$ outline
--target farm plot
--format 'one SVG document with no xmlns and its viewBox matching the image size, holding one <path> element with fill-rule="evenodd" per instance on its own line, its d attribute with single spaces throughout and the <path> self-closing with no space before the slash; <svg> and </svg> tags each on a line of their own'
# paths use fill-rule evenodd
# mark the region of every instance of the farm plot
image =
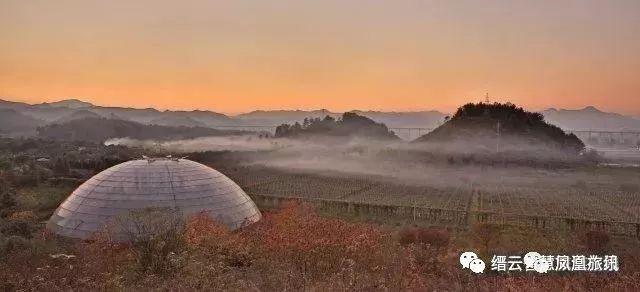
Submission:
<svg viewBox="0 0 640 292">
<path fill-rule="evenodd" d="M 364 176 L 331 176 L 303 173 L 291 173 L 278 170 L 256 168 L 233 172 L 228 172 L 228 176 L 237 182 L 247 193 L 283 197 L 291 197 L 327 199 L 370 204 L 408 206 L 448 210 L 467 211 L 472 192 L 459 188 L 439 188 L 424 186 L 408 185 L 386 181 Z"/>
<path fill-rule="evenodd" d="M 351 201 L 366 203 L 390 205 L 397 205 L 421 207 L 436 209 L 466 211 L 470 200 L 471 192 L 463 189 L 440 189 L 424 186 L 413 186 L 398 184 L 390 184 L 378 183 L 360 192 L 352 195 L 346 198 Z"/>
<path fill-rule="evenodd" d="M 503 189 L 497 188 L 489 191 L 485 190 L 478 191 L 478 202 L 477 211 L 510 215 L 522 215 L 536 217 L 553 217 L 595 221 L 620 222 L 637 222 L 639 217 L 632 212 L 640 208 L 640 194 L 609 193 L 603 192 L 590 192 L 574 189 L 560 191 L 556 190 L 532 189 Z"/>
<path fill-rule="evenodd" d="M 280 196 L 287 196 L 307 198 L 338 199 L 347 197 L 351 194 L 356 193 L 372 184 L 366 180 L 342 178 L 324 177 L 309 175 L 290 175 L 281 177 L 273 181 L 259 184 L 250 185 L 246 187 L 245 191 L 258 194 Z"/>
<path fill-rule="evenodd" d="M 283 197 L 319 198 L 324 199 L 341 199 L 368 188 L 376 183 L 366 179 L 351 177 L 337 177 L 300 173 L 290 173 L 277 170 L 263 169 L 259 168 L 254 170 L 246 170 L 242 172 L 228 172 L 228 176 L 237 182 L 246 192 L 251 194 L 268 195 Z"/>
<path fill-rule="evenodd" d="M 447 222 L 457 224 L 467 224 L 470 217 L 485 223 L 523 225 L 547 228 L 570 228 L 593 225 L 597 228 L 606 228 L 621 234 L 640 234 L 640 193 L 616 192 L 603 189 L 559 188 L 542 185 L 538 187 L 526 187 L 495 185 L 465 185 L 458 188 L 439 186 L 405 184 L 377 177 L 335 174 L 297 173 L 265 167 L 241 167 L 223 170 L 226 174 L 239 184 L 248 194 L 279 198 L 294 198 L 327 200 L 337 203 L 352 203 L 360 208 L 375 210 L 376 206 L 394 207 L 391 213 L 381 212 L 390 216 L 405 216 L 412 220 L 428 220 L 436 223 Z"/>
</svg>

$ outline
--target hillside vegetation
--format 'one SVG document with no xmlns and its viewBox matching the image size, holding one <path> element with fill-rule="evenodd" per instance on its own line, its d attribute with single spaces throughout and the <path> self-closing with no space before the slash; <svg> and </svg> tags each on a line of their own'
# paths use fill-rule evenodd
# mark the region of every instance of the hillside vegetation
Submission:
<svg viewBox="0 0 640 292">
<path fill-rule="evenodd" d="M 84 119 L 79 119 L 60 124 L 53 124 L 38 128 L 38 136 L 42 138 L 60 140 L 72 140 L 98 142 L 103 142 L 108 139 L 113 138 L 124 138 L 161 140 L 182 139 L 188 139 L 200 137 L 212 136 L 235 135 L 245 133 L 241 131 L 219 130 L 210 128 L 198 127 L 175 127 L 155 125 L 146 125 L 134 122 L 114 119 L 98 118 L 86 118 Z"/>
<path fill-rule="evenodd" d="M 324 119 L 316 118 L 305 118 L 303 124 L 297 122 L 292 125 L 286 124 L 281 125 L 276 128 L 275 137 L 302 138 L 309 138 L 321 136 L 346 137 L 362 137 L 386 140 L 395 140 L 399 139 L 393 132 L 389 130 L 385 124 L 378 123 L 368 118 L 352 112 L 348 112 L 343 114 L 341 118 L 337 120 L 330 116 L 326 116 Z"/>
<path fill-rule="evenodd" d="M 463 147 L 496 151 L 511 151 L 537 149 L 543 149 L 562 152 L 568 154 L 579 154 L 585 147 L 582 141 L 573 134 L 568 134 L 558 127 L 545 122 L 543 115 L 538 113 L 529 112 L 510 103 L 469 103 L 459 108 L 456 113 L 441 126 L 429 133 L 419 138 L 414 142 L 453 143 Z"/>
<path fill-rule="evenodd" d="M 21 135 L 27 135 L 35 131 L 36 127 L 44 123 L 42 121 L 23 114 L 15 110 L 11 109 L 4 109 L 0 108 L 0 135 L 4 134 Z"/>
</svg>

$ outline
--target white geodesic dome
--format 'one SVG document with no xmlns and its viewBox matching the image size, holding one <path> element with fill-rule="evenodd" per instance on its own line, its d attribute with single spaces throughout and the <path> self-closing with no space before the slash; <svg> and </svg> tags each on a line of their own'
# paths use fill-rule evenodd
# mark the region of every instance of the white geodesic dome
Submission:
<svg viewBox="0 0 640 292">
<path fill-rule="evenodd" d="M 175 210 L 185 217 L 201 213 L 205 213 L 218 222 L 224 224 L 232 230 L 260 220 L 262 214 L 247 194 L 235 183 L 223 174 L 207 166 L 185 159 L 163 159 L 146 159 L 129 161 L 112 167 L 99 173 L 78 187 L 57 209 L 48 222 L 47 228 L 57 234 L 75 238 L 85 238 L 102 229 L 117 217 L 138 210 L 153 208 Z"/>
</svg>

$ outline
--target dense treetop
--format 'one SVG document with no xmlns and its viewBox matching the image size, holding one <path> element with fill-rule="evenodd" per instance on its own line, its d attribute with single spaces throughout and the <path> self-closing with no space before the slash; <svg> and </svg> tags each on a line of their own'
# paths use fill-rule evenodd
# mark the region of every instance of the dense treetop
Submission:
<svg viewBox="0 0 640 292">
<path fill-rule="evenodd" d="M 398 139 L 398 137 L 383 124 L 374 121 L 368 118 L 352 112 L 345 112 L 339 120 L 327 115 L 324 119 L 316 118 L 305 118 L 302 124 L 297 122 L 292 125 L 286 124 L 279 125 L 276 129 L 275 137 L 310 137 L 322 135 L 328 136 L 345 137 L 349 136 L 354 137 L 364 137 L 380 139 Z"/>
<path fill-rule="evenodd" d="M 577 153 L 583 150 L 585 146 L 582 141 L 573 134 L 568 134 L 558 127 L 545 122 L 542 114 L 528 111 L 511 103 L 479 103 L 468 103 L 458 109 L 455 114 L 442 125 L 433 131 L 417 139 L 416 142 L 462 142 L 472 146 L 495 147 L 499 136 L 504 148 L 513 147 L 517 144 L 528 145 L 534 147 L 549 147 L 573 153 Z"/>
</svg>

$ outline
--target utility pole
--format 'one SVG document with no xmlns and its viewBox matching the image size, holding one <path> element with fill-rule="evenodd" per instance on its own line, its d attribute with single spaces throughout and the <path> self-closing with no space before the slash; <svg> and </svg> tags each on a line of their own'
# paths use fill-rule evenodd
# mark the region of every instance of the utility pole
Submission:
<svg viewBox="0 0 640 292">
<path fill-rule="evenodd" d="M 416 202 L 414 198 L 413 201 L 413 209 L 412 213 L 413 217 L 413 221 L 417 220 L 416 219 Z"/>
<path fill-rule="evenodd" d="M 500 127 L 501 125 L 499 119 L 497 122 L 497 135 L 496 148 L 496 152 L 499 153 L 500 149 Z"/>
</svg>

